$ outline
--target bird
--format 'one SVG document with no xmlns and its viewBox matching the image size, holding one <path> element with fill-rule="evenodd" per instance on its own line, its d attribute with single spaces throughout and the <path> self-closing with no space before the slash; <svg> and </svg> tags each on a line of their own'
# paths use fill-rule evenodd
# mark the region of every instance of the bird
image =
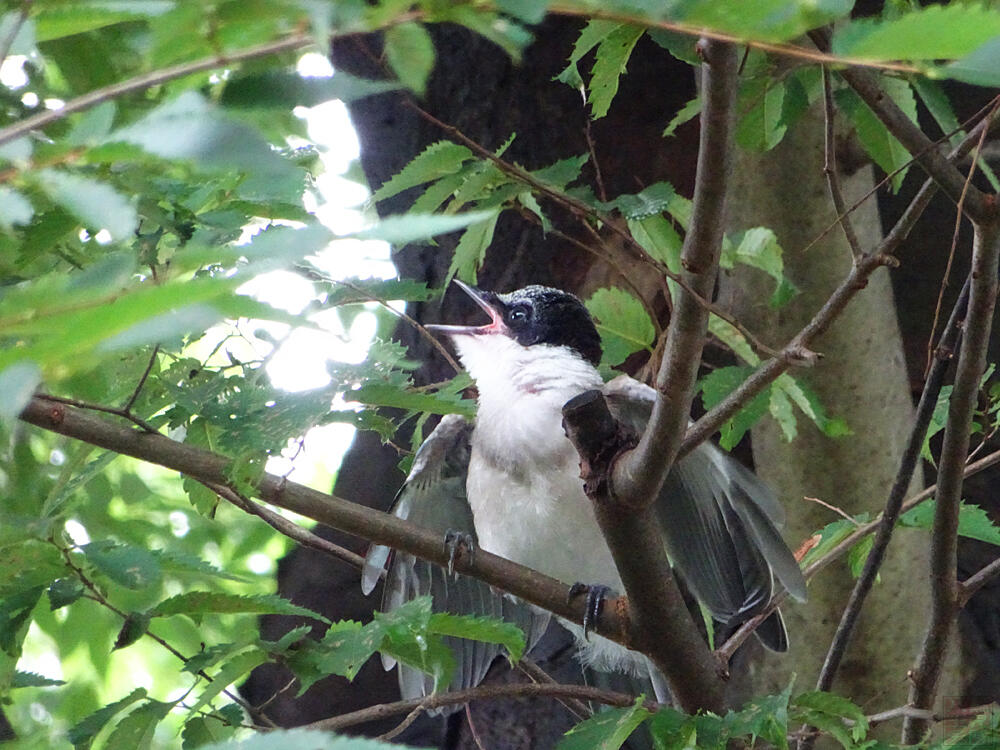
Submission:
<svg viewBox="0 0 1000 750">
<path fill-rule="evenodd" d="M 572 585 L 622 592 L 622 582 L 582 484 L 578 452 L 564 432 L 561 410 L 567 401 L 589 390 L 601 390 L 614 417 L 640 435 L 650 417 L 656 391 L 625 374 L 605 382 L 598 367 L 602 354 L 601 338 L 590 312 L 576 295 L 552 287 L 531 285 L 503 295 L 454 281 L 490 318 L 482 325 L 427 325 L 429 330 L 449 337 L 478 391 L 475 422 L 448 414 L 419 448 L 393 512 L 436 531 L 468 533 L 474 545 Z M 781 584 L 796 601 L 806 599 L 806 584 L 798 562 L 780 535 L 784 509 L 764 482 L 722 450 L 706 442 L 674 464 L 654 505 L 658 529 L 673 570 L 713 619 L 730 631 L 760 612 Z M 362 574 L 362 587 L 369 593 L 388 565 L 383 607 L 390 609 L 419 594 L 432 593 L 435 606 L 452 611 L 470 610 L 514 620 L 527 631 L 529 648 L 548 624 L 548 613 L 498 595 L 484 584 L 466 577 L 450 581 L 446 573 L 408 555 L 392 555 L 386 546 L 372 546 Z M 649 677 L 659 701 L 670 700 L 667 683 L 645 656 L 560 618 L 577 639 L 579 660 L 590 669 Z M 497 647 L 458 643 L 460 674 L 452 686 L 469 688 L 483 678 Z M 780 611 L 773 612 L 755 632 L 764 647 L 780 652 L 788 649 L 788 636 Z M 404 697 L 429 693 L 428 680 L 400 670 Z"/>
</svg>

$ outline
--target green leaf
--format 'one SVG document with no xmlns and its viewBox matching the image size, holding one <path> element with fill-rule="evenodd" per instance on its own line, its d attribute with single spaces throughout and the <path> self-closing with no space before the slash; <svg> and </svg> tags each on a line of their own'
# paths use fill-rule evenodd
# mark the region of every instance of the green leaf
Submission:
<svg viewBox="0 0 1000 750">
<path fill-rule="evenodd" d="M 475 412 L 475 403 L 458 395 L 408 390 L 390 383 L 368 382 L 357 389 L 344 393 L 345 400 L 369 405 L 429 412 L 433 414 L 461 414 L 467 416 L 473 416 Z"/>
<path fill-rule="evenodd" d="M 120 544 L 105 540 L 90 543 L 79 548 L 93 566 L 113 581 L 131 589 L 140 589 L 159 583 L 162 574 L 156 559 L 149 551 L 132 545 Z"/>
<path fill-rule="evenodd" d="M 250 651 L 231 657 L 213 677 L 211 682 L 202 692 L 189 710 L 194 713 L 210 702 L 232 684 L 260 665 L 268 661 L 268 656 L 263 650 L 255 649 Z"/>
<path fill-rule="evenodd" d="M 45 687 L 66 685 L 65 681 L 46 677 L 32 672 L 15 671 L 9 688 L 13 689 L 31 687 Z"/>
<path fill-rule="evenodd" d="M 596 291 L 584 304 L 594 317 L 596 326 L 601 337 L 603 352 L 602 362 L 610 366 L 618 365 L 634 352 L 650 348 L 655 338 L 655 328 L 641 302 L 628 292 L 618 288 L 604 288 Z"/>
<path fill-rule="evenodd" d="M 295 605 L 283 598 L 276 595 L 264 595 L 242 596 L 219 592 L 193 591 L 171 597 L 157 604 L 149 613 L 150 617 L 169 616 L 180 614 L 187 615 L 197 622 L 204 614 L 224 614 L 241 613 L 298 615 L 329 622 L 325 617 L 309 609 Z"/>
<path fill-rule="evenodd" d="M 172 8 L 173 3 L 166 0 L 141 0 L 134 2 L 82 2 L 49 4 L 41 5 L 34 17 L 36 28 L 35 34 L 38 41 L 42 42 L 79 34 L 124 22 L 162 15 Z"/>
<path fill-rule="evenodd" d="M 793 403 L 826 435 L 834 438 L 845 437 L 853 434 L 852 430 L 842 418 L 829 418 L 817 395 L 803 380 L 793 378 L 789 373 L 785 373 L 776 379 L 772 387 L 776 391 L 787 394 Z"/>
<path fill-rule="evenodd" d="M 819 538 L 816 544 L 809 549 L 801 562 L 803 566 L 809 565 L 813 561 L 826 554 L 840 543 L 857 529 L 859 524 L 866 523 L 870 517 L 866 512 L 853 517 L 853 519 L 839 519 L 828 524 L 816 533 Z"/>
<path fill-rule="evenodd" d="M 755 368 L 750 366 L 732 366 L 719 368 L 709 373 L 697 383 L 702 395 L 702 401 L 706 409 L 713 408 L 740 385 L 754 372 Z M 720 428 L 720 444 L 723 449 L 730 450 L 738 444 L 747 431 L 768 412 L 770 393 L 769 387 L 757 395 Z"/>
<path fill-rule="evenodd" d="M 430 145 L 408 163 L 401 171 L 394 175 L 372 194 L 371 200 L 377 202 L 398 194 L 410 188 L 457 173 L 466 161 L 473 158 L 472 152 L 466 147 L 450 141 L 439 141 Z"/>
<path fill-rule="evenodd" d="M 672 271 L 676 273 L 680 266 L 680 256 L 683 242 L 680 236 L 669 221 L 661 214 L 652 214 L 644 218 L 626 220 L 632 236 L 652 258 L 661 262 Z"/>
<path fill-rule="evenodd" d="M 853 577 L 858 578 L 862 572 L 874 542 L 874 536 L 869 535 L 859 540 L 848 552 L 847 563 Z"/>
<path fill-rule="evenodd" d="M 425 27 L 419 23 L 407 22 L 390 27 L 385 33 L 385 55 L 390 67 L 402 83 L 420 96 L 424 95 L 427 81 L 433 68 L 435 55 L 433 42 Z"/>
<path fill-rule="evenodd" d="M 465 230 L 456 247 L 444 285 L 446 287 L 455 276 L 471 283 L 476 283 L 478 269 L 483 262 L 487 250 L 492 241 L 500 210 L 492 212 L 486 220 L 471 225 Z"/>
<path fill-rule="evenodd" d="M 739 711 L 730 711 L 723 719 L 724 730 L 730 737 L 749 737 L 752 744 L 756 744 L 756 740 L 760 738 L 778 748 L 788 750 L 788 729 L 789 719 L 788 704 L 794 680 L 794 676 L 785 689 L 780 693 L 754 699 Z"/>
<path fill-rule="evenodd" d="M 104 750 L 143 750 L 151 746 L 156 725 L 166 717 L 174 707 L 175 703 L 150 700 L 129 713 L 116 726 L 103 746 Z"/>
<path fill-rule="evenodd" d="M 967 504 L 963 502 L 960 507 L 958 535 L 1000 546 L 1000 528 L 993 524 L 988 514 L 979 506 Z M 931 500 L 921 504 L 900 516 L 899 525 L 906 527 L 933 529 L 936 501 Z"/>
<path fill-rule="evenodd" d="M 782 306 L 798 293 L 797 287 L 784 275 L 783 260 L 783 251 L 773 231 L 764 227 L 757 227 L 748 230 L 736 237 L 723 250 L 721 265 L 725 268 L 732 268 L 736 262 L 762 270 L 775 280 L 776 288 L 769 301 L 770 306 L 776 308 Z"/>
<path fill-rule="evenodd" d="M 627 72 L 627 62 L 636 44 L 645 31 L 644 27 L 623 24 L 602 39 L 598 47 L 589 85 L 588 101 L 592 109 L 592 119 L 596 120 L 605 116 L 618 90 L 620 77 Z"/>
<path fill-rule="evenodd" d="M 107 184 L 76 174 L 54 169 L 43 169 L 36 173 L 41 186 L 51 199 L 81 220 L 88 229 L 106 229 L 114 241 L 122 241 L 132 236 L 138 227 L 138 216 L 133 203 Z"/>
<path fill-rule="evenodd" d="M 335 99 L 350 102 L 374 95 L 400 90 L 402 86 L 398 82 L 360 78 L 339 70 L 331 77 L 314 77 L 306 78 L 296 73 L 279 70 L 266 70 L 231 77 L 226 83 L 219 101 L 225 107 L 248 109 L 270 109 L 286 111 L 298 106 L 310 107 Z"/>
<path fill-rule="evenodd" d="M 871 60 L 937 60 L 963 57 L 1000 34 L 1000 15 L 992 8 L 976 4 L 955 3 L 946 5 L 929 5 L 925 7 L 911 7 L 908 12 L 890 19 L 858 19 L 838 27 L 832 41 L 832 51 L 838 55 Z"/>
<path fill-rule="evenodd" d="M 497 618 L 443 613 L 436 613 L 431 615 L 428 627 L 432 633 L 503 645 L 507 649 L 512 663 L 518 662 L 522 656 L 526 645 L 524 633 L 521 629 L 514 625 Z"/>
<path fill-rule="evenodd" d="M 399 246 L 419 240 L 425 240 L 438 235 L 447 234 L 477 223 L 486 221 L 496 214 L 494 210 L 485 210 L 446 215 L 434 214 L 405 214 L 386 217 L 372 227 L 347 235 L 354 238 L 380 240 Z"/>
<path fill-rule="evenodd" d="M 851 89 L 840 89 L 834 93 L 838 105 L 851 119 L 863 148 L 887 174 L 901 169 L 891 180 L 893 191 L 897 193 L 909 168 L 900 169 L 910 161 L 910 154 L 888 130 L 862 100 Z M 916 103 L 908 83 L 904 80 L 883 77 L 879 80 L 885 91 L 910 119 L 916 122 Z"/>
<path fill-rule="evenodd" d="M 787 128 L 783 119 L 785 92 L 785 82 L 763 77 L 748 80 L 741 93 L 739 111 L 745 112 L 738 123 L 735 136 L 737 142 L 744 150 L 767 151 L 775 147 L 783 138 Z"/>
<path fill-rule="evenodd" d="M 10 429 L 32 397 L 42 379 L 40 368 L 32 361 L 22 361 L 10 365 L 0 371 L 0 423 Z"/>
<path fill-rule="evenodd" d="M 753 366 L 759 365 L 760 359 L 742 333 L 731 324 L 714 313 L 710 313 L 708 331 L 717 338 L 745 362 Z"/>
<path fill-rule="evenodd" d="M 9 232 L 13 230 L 15 226 L 24 226 L 30 223 L 34 215 L 34 210 L 29 200 L 19 192 L 6 186 L 0 186 L 0 228 Z"/>
<path fill-rule="evenodd" d="M 582 30 L 574 45 L 567 66 L 555 79 L 564 83 L 575 89 L 583 88 L 583 82 L 578 70 L 577 65 L 582 58 L 586 54 L 621 25 L 616 22 L 601 20 L 590 20 Z"/>
<path fill-rule="evenodd" d="M 128 647 L 137 641 L 147 632 L 150 621 L 150 617 L 147 613 L 131 612 L 126 617 L 113 645 L 112 650 L 117 650 Z"/>
<path fill-rule="evenodd" d="M 696 96 L 690 100 L 676 113 L 662 133 L 662 137 L 667 138 L 673 136 L 677 128 L 700 115 L 701 107 L 701 101 L 700 96 Z"/>
<path fill-rule="evenodd" d="M 89 715 L 68 730 L 67 737 L 76 749 L 89 748 L 97 734 L 114 716 L 135 702 L 146 697 L 147 693 L 144 688 L 138 688 L 127 696 L 113 703 L 107 705 Z"/>
<path fill-rule="evenodd" d="M 993 87 L 1000 85 L 1000 38 L 993 38 L 972 52 L 957 61 L 934 71 L 948 77 L 975 85 Z"/>
<path fill-rule="evenodd" d="M 49 587 L 47 591 L 51 610 L 55 610 L 73 603 L 81 597 L 85 590 L 83 585 L 78 578 L 60 578 L 53 582 Z"/>
<path fill-rule="evenodd" d="M 566 186 L 578 179 L 583 166 L 589 159 L 589 154 L 581 154 L 577 156 L 565 158 L 530 173 L 535 179 L 559 190 L 564 190 Z"/>
<path fill-rule="evenodd" d="M 642 707 L 642 698 L 638 698 L 634 706 L 626 708 L 608 708 L 597 713 L 590 718 L 578 724 L 568 731 L 557 746 L 557 750 L 618 750 L 638 727 L 652 715 L 649 711 Z"/>
<path fill-rule="evenodd" d="M 208 718 L 200 716 L 194 716 L 185 722 L 181 733 L 182 743 L 181 750 L 194 750 L 214 742 L 223 741 L 227 736 L 232 734 L 233 730 L 214 718 Z"/>
<path fill-rule="evenodd" d="M 686 228 L 686 223 L 673 212 L 680 205 L 678 201 L 679 197 L 671 184 L 667 182 L 657 182 L 636 194 L 629 194 L 623 195 L 600 205 L 607 210 L 618 210 L 626 220 L 644 219 L 650 216 L 668 211 L 677 218 L 682 227 Z"/>
</svg>

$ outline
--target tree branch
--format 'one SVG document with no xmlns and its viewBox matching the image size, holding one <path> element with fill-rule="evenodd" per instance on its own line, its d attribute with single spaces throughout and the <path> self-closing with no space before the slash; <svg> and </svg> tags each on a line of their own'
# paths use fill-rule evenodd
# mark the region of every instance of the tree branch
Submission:
<svg viewBox="0 0 1000 750">
<path fill-rule="evenodd" d="M 458 691 L 438 694 L 425 697 L 377 705 L 307 724 L 302 728 L 329 731 L 339 731 L 355 725 L 396 715 L 407 714 L 417 709 L 427 710 L 487 699 L 547 697 L 569 697 L 623 708 L 635 705 L 635 696 L 603 690 L 589 686 L 548 683 L 516 683 L 514 684 L 483 685 Z M 647 702 L 646 709 L 655 711 L 658 704 Z"/>
<path fill-rule="evenodd" d="M 914 157 L 923 170 L 955 201 L 959 200 L 966 182 L 965 177 L 945 156 L 917 125 L 885 94 L 872 73 L 861 69 L 848 67 L 839 71 L 841 76 L 867 105 L 889 131 Z M 970 186 L 966 200 L 966 210 L 972 221 L 983 222 L 992 211 L 985 194 L 974 187 Z M 809 32 L 809 36 L 822 52 L 829 51 L 830 31 L 824 29 Z"/>
<path fill-rule="evenodd" d="M 715 661 L 686 609 L 665 554 L 652 507 L 676 455 L 688 416 L 710 312 L 700 301 L 711 297 L 717 272 L 723 233 L 723 213 L 731 157 L 737 61 L 736 49 L 724 43 L 702 40 L 699 47 L 703 56 L 701 131 L 692 218 L 682 253 L 683 283 L 676 299 L 668 331 L 666 354 L 656 380 L 657 395 L 650 420 L 636 448 L 621 432 L 600 392 L 588 392 L 570 401 L 563 410 L 566 432 L 578 449 L 587 492 L 627 594 L 630 644 L 648 655 L 663 674 L 678 705 L 685 711 L 708 710 L 719 712 L 725 708 L 721 666 Z"/>
<path fill-rule="evenodd" d="M 965 335 L 960 350 L 939 465 L 934 525 L 931 549 L 931 585 L 932 603 L 930 623 L 913 674 L 909 703 L 919 709 L 930 709 L 934 701 L 938 682 L 958 607 L 957 554 L 958 521 L 965 464 L 968 453 L 973 416 L 979 391 L 980 378 L 985 369 L 988 343 L 997 296 L 997 276 L 1000 257 L 1000 219 L 994 199 L 985 203 L 992 208 L 986 222 L 975 225 L 971 288 Z M 927 721 L 909 717 L 904 722 L 902 740 L 906 745 L 916 743 L 926 730 Z"/>
<path fill-rule="evenodd" d="M 231 460 L 217 454 L 172 440 L 165 436 L 111 423 L 82 409 L 35 396 L 19 416 L 23 421 L 89 444 L 177 471 L 199 481 L 231 487 L 228 475 Z M 448 552 L 440 536 L 390 514 L 374 510 L 310 488 L 271 474 L 265 474 L 256 487 L 256 495 L 272 505 L 287 509 L 352 535 L 408 552 L 444 568 L 448 565 Z M 477 550 L 473 560 L 461 555 L 455 562 L 455 569 L 510 593 L 526 601 L 574 622 L 583 623 L 584 602 L 569 600 L 569 587 L 554 579 L 483 550 Z M 596 632 L 620 643 L 625 643 L 628 631 L 623 618 L 610 608 L 602 612 L 594 628 Z"/>
</svg>

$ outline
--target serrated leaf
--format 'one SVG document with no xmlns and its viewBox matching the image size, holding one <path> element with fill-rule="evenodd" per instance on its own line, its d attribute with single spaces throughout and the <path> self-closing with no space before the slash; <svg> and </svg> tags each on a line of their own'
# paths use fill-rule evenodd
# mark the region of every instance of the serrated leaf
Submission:
<svg viewBox="0 0 1000 750">
<path fill-rule="evenodd" d="M 760 359 L 742 333 L 731 324 L 714 313 L 710 313 L 708 331 L 717 338 L 745 362 L 753 366 L 759 365 Z"/>
<path fill-rule="evenodd" d="M 696 96 L 690 100 L 676 113 L 662 133 L 662 137 L 667 138 L 673 136 L 677 128 L 700 115 L 701 107 L 701 101 L 700 96 Z"/>
<path fill-rule="evenodd" d="M 618 90 L 620 77 L 626 73 L 628 60 L 636 44 L 645 31 L 644 27 L 623 24 L 602 39 L 597 48 L 595 61 L 591 74 L 588 99 L 592 112 L 591 116 L 595 121 L 605 116 Z"/>
<path fill-rule="evenodd" d="M 446 288 L 453 277 L 457 277 L 465 281 L 475 284 L 477 279 L 477 272 L 483 261 L 487 250 L 492 241 L 500 211 L 494 211 L 483 221 L 470 225 L 462 235 L 456 247 L 444 285 Z"/>
<path fill-rule="evenodd" d="M 296 605 L 277 595 L 262 595 L 242 596 L 219 592 L 193 591 L 171 597 L 159 603 L 148 612 L 151 617 L 166 616 L 181 614 L 188 616 L 195 620 L 205 614 L 228 614 L 239 613 L 295 615 L 308 617 L 329 623 L 325 617 L 309 609 Z"/>
<path fill-rule="evenodd" d="M 901 169 L 891 180 L 893 191 L 897 193 L 909 168 L 900 169 L 911 160 L 910 154 L 888 130 L 862 100 L 852 90 L 842 89 L 835 92 L 835 97 L 839 108 L 845 112 L 851 120 L 862 146 L 875 162 L 888 174 Z M 883 77 L 880 81 L 885 91 L 910 119 L 916 122 L 916 103 L 908 83 L 900 79 L 888 78 Z"/>
<path fill-rule="evenodd" d="M 390 27 L 385 33 L 384 49 L 388 63 L 401 82 L 420 96 L 425 93 L 426 84 L 434 65 L 435 53 L 433 43 L 425 27 L 421 23 L 407 22 Z"/>
<path fill-rule="evenodd" d="M 438 235 L 450 233 L 488 219 L 496 213 L 492 210 L 485 210 L 446 215 L 438 214 L 405 214 L 386 217 L 371 227 L 348 235 L 355 238 L 380 240 L 399 246 L 419 240 L 424 240 Z"/>
<path fill-rule="evenodd" d="M 655 338 L 655 328 L 641 302 L 628 292 L 617 288 L 604 288 L 596 291 L 584 304 L 594 317 L 596 326 L 601 337 L 603 352 L 602 362 L 610 366 L 618 365 L 634 352 L 650 348 Z"/>
<path fill-rule="evenodd" d="M 962 502 L 959 511 L 959 535 L 1000 546 L 1000 528 L 993 524 L 988 514 L 980 507 Z M 931 500 L 921 504 L 900 516 L 899 525 L 906 527 L 932 529 L 936 510 L 936 500 Z"/>
<path fill-rule="evenodd" d="M 249 583 L 253 580 L 247 577 L 228 572 L 196 557 L 177 550 L 161 549 L 163 550 L 151 550 L 151 554 L 156 558 L 163 572 L 178 575 L 189 575 L 197 577 L 206 577 L 243 583 Z"/>
<path fill-rule="evenodd" d="M 835 547 L 857 529 L 859 524 L 866 523 L 870 517 L 867 513 L 855 515 L 851 520 L 845 519 L 839 519 L 828 524 L 816 533 L 819 537 L 818 542 L 809 549 L 801 562 L 803 566 L 807 566 L 820 557 L 824 555 Z"/>
<path fill-rule="evenodd" d="M 793 403 L 827 436 L 836 438 L 849 436 L 853 433 L 848 424 L 841 418 L 829 418 L 817 395 L 803 380 L 794 378 L 785 372 L 773 383 L 772 388 L 787 394 Z"/>
<path fill-rule="evenodd" d="M 758 269 L 766 273 L 776 281 L 775 290 L 769 301 L 769 305 L 774 308 L 781 307 L 800 291 L 784 274 L 783 259 L 783 251 L 773 230 L 763 227 L 755 227 L 734 238 L 732 242 L 724 245 L 721 265 L 725 268 L 731 268 L 738 262 Z"/>
<path fill-rule="evenodd" d="M 463 399 L 460 395 L 407 390 L 388 383 L 369 382 L 356 389 L 343 394 L 345 399 L 369 405 L 405 409 L 415 411 L 424 411 L 436 414 L 461 414 L 467 416 L 473 416 L 475 412 L 475 403 L 467 399 Z"/>
<path fill-rule="evenodd" d="M 449 141 L 439 141 L 430 145 L 414 158 L 399 172 L 394 175 L 372 194 L 371 201 L 376 202 L 393 196 L 413 187 L 440 179 L 458 172 L 466 161 L 473 158 L 472 152 L 465 146 Z"/>
<path fill-rule="evenodd" d="M 73 603 L 81 597 L 85 590 L 83 585 L 78 578 L 60 578 L 53 582 L 49 587 L 47 591 L 51 610 L 55 610 Z"/>
<path fill-rule="evenodd" d="M 37 687 L 45 687 L 66 685 L 65 681 L 59 679 L 49 678 L 33 672 L 15 671 L 12 677 L 10 685 L 10 689 Z"/>
<path fill-rule="evenodd" d="M 426 283 L 408 279 L 349 278 L 342 280 L 331 280 L 332 287 L 325 301 L 326 306 L 334 306 L 364 302 L 373 300 L 392 301 L 423 302 L 434 298 L 439 294 L 438 290 L 430 289 Z"/>
<path fill-rule="evenodd" d="M 79 548 L 91 564 L 110 579 L 130 589 L 140 589 L 159 583 L 162 575 L 157 560 L 149 551 L 130 545 L 120 544 L 105 540 L 90 543 Z"/>
<path fill-rule="evenodd" d="M 661 262 L 669 269 L 676 273 L 680 266 L 680 257 L 683 241 L 671 223 L 661 214 L 653 214 L 644 218 L 638 219 L 628 219 L 627 223 L 632 236 L 652 258 Z"/>
<path fill-rule="evenodd" d="M 17 226 L 23 226 L 30 223 L 34 215 L 34 210 L 29 200 L 21 193 L 6 186 L 0 186 L 0 227 L 7 231 L 11 231 Z"/>
<path fill-rule="evenodd" d="M 304 77 L 295 72 L 276 70 L 266 70 L 231 77 L 226 83 L 219 101 L 225 107 L 252 109 L 272 109 L 286 111 L 298 106 L 311 107 L 337 98 L 346 103 L 371 96 L 401 90 L 400 82 L 360 78 L 340 70 L 335 71 L 333 77 Z"/>
<path fill-rule="evenodd" d="M 108 737 L 103 746 L 104 750 L 145 750 L 151 746 L 156 725 L 166 717 L 174 707 L 174 703 L 150 700 L 129 713 L 117 725 Z"/>
<path fill-rule="evenodd" d="M 703 404 L 707 410 L 713 408 L 740 385 L 753 373 L 755 368 L 750 366 L 732 366 L 719 368 L 709 373 L 698 382 L 698 388 L 701 392 Z M 748 430 L 767 414 L 770 397 L 770 387 L 758 394 L 720 428 L 720 444 L 723 449 L 730 450 L 737 445 Z"/>
<path fill-rule="evenodd" d="M 54 169 L 45 169 L 37 171 L 37 177 L 42 188 L 54 202 L 60 205 L 83 222 L 88 229 L 106 229 L 114 241 L 122 241 L 132 236 L 138 227 L 138 216 L 133 203 L 120 194 L 108 184 L 77 174 Z"/>
<path fill-rule="evenodd" d="M 590 20 L 582 30 L 575 42 L 567 66 L 555 79 L 564 83 L 575 89 L 583 88 L 583 82 L 578 70 L 577 65 L 582 58 L 586 54 L 617 28 L 621 25 L 613 21 L 597 20 Z"/>
<path fill-rule="evenodd" d="M 909 7 L 908 12 L 893 18 L 881 19 L 857 19 L 848 24 L 838 25 L 832 41 L 832 50 L 836 55 L 873 60 L 931 60 L 954 59 L 966 55 L 1000 34 L 1000 16 L 994 9 L 974 4 L 956 4 Z"/>
<path fill-rule="evenodd" d="M 557 750 L 618 750 L 638 727 L 652 715 L 649 711 L 642 707 L 642 697 L 633 706 L 626 708 L 606 708 L 570 729 L 556 746 Z"/>
<path fill-rule="evenodd" d="M 518 662 L 522 656 L 526 645 L 525 637 L 523 631 L 515 625 L 497 618 L 441 613 L 431 614 L 428 629 L 437 635 L 444 635 L 502 645 L 507 649 L 512 663 Z"/>
<path fill-rule="evenodd" d="M 130 705 L 146 697 L 147 693 L 144 688 L 138 688 L 127 696 L 113 703 L 107 705 L 89 715 L 68 730 L 67 737 L 77 750 L 84 748 L 89 748 L 93 740 L 103 727 L 117 714 Z"/>
<path fill-rule="evenodd" d="M 195 750 L 211 743 L 223 740 L 228 735 L 232 735 L 232 730 L 216 719 L 199 716 L 194 716 L 186 721 L 181 732 L 182 750 Z"/>
<path fill-rule="evenodd" d="M 589 154 L 581 154 L 577 156 L 565 158 L 530 173 L 535 179 L 559 190 L 564 190 L 566 186 L 578 179 L 582 168 L 589 159 Z"/>
<path fill-rule="evenodd" d="M 772 384 L 770 391 L 768 406 L 771 415 L 781 428 L 782 434 L 786 442 L 791 442 L 797 435 L 797 426 L 792 405 L 786 392 Z"/>
<path fill-rule="evenodd" d="M 212 678 L 212 682 L 207 686 L 189 710 L 193 713 L 210 702 L 232 684 L 260 665 L 268 661 L 268 656 L 264 651 L 257 649 L 231 657 L 227 661 Z"/>
<path fill-rule="evenodd" d="M 674 212 L 675 208 L 682 207 L 685 200 L 680 198 L 671 184 L 665 181 L 652 184 L 638 193 L 622 195 L 601 205 L 605 210 L 618 210 L 626 220 L 632 220 L 641 219 L 668 211 L 677 218 L 682 227 L 686 229 L 686 222 L 681 220 Z"/>
<path fill-rule="evenodd" d="M 871 534 L 861 539 L 849 550 L 847 558 L 848 567 L 853 577 L 858 578 L 862 572 L 874 542 L 874 538 Z"/>
<path fill-rule="evenodd" d="M 758 151 L 767 151 L 775 147 L 783 138 L 787 128 L 783 120 L 785 85 L 783 81 L 778 81 L 768 78 L 754 78 L 747 82 L 740 99 L 740 111 L 745 113 L 740 119 L 736 129 L 735 137 L 738 144 L 744 149 Z"/>
</svg>

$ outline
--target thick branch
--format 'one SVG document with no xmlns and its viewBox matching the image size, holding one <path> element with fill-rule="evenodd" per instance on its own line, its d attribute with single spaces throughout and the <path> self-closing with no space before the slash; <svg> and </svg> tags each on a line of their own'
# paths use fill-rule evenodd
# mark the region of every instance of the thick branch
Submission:
<svg viewBox="0 0 1000 750">
<path fill-rule="evenodd" d="M 704 298 L 710 297 L 716 280 L 724 226 L 725 193 L 730 173 L 737 66 L 737 53 L 733 47 L 719 42 L 703 42 L 701 47 L 706 61 L 702 66 L 702 102 L 700 142 L 690 230 L 686 235 L 682 254 L 683 276 L 694 293 Z M 688 419 L 708 322 L 708 311 L 696 303 L 693 295 L 681 288 L 678 293 L 669 327 L 666 351 L 655 384 L 657 395 L 651 418 L 637 448 L 616 464 L 612 483 L 616 494 L 627 499 L 632 506 L 649 505 L 657 495 L 677 455 Z"/>
<path fill-rule="evenodd" d="M 914 671 L 909 703 L 920 710 L 932 707 L 950 636 L 958 609 L 957 552 L 958 520 L 964 469 L 968 453 L 973 416 L 979 391 L 979 383 L 986 366 L 987 349 L 997 294 L 997 275 L 1000 256 L 1000 222 L 995 205 L 991 198 L 992 212 L 989 222 L 975 225 L 972 282 L 965 334 L 960 351 L 939 464 L 934 525 L 931 550 L 931 586 L 932 602 L 930 624 Z M 916 743 L 926 730 L 927 721 L 908 717 L 903 726 L 903 743 Z"/>
<path fill-rule="evenodd" d="M 628 638 L 630 646 L 647 654 L 667 679 L 673 698 L 683 710 L 692 713 L 698 710 L 723 711 L 725 705 L 719 666 L 691 618 L 666 559 L 657 521 L 650 506 L 635 508 L 622 504 L 613 494 L 608 477 L 617 457 L 634 444 L 634 436 L 624 432 L 613 417 L 601 392 L 593 389 L 571 399 L 563 408 L 565 432 L 580 454 L 585 490 L 594 503 L 595 514 L 613 555 L 628 596 Z"/>
<path fill-rule="evenodd" d="M 81 409 L 35 397 L 21 414 L 21 419 L 42 428 L 109 450 L 168 468 L 200 481 L 223 486 L 230 486 L 227 474 L 231 461 L 223 456 L 172 440 L 158 433 L 147 433 L 110 422 Z M 390 514 L 374 510 L 266 473 L 257 486 L 257 495 L 270 504 L 287 509 L 349 534 L 405 551 L 442 567 L 447 566 L 449 555 L 440 536 Z M 572 621 L 582 623 L 585 602 L 569 600 L 569 588 L 561 582 L 483 550 L 477 550 L 473 560 L 461 555 L 455 562 L 455 569 Z M 609 639 L 624 643 L 627 628 L 617 612 L 603 611 L 594 629 Z"/>
</svg>

